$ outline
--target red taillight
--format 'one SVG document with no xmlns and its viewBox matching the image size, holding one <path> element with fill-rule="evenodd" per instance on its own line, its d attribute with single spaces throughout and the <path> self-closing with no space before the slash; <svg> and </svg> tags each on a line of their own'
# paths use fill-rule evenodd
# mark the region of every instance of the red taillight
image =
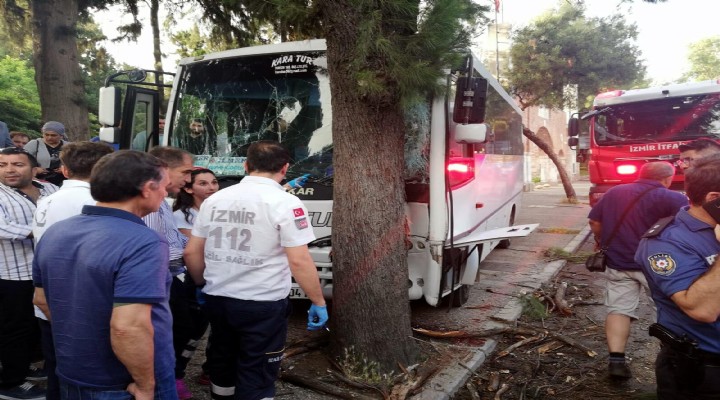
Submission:
<svg viewBox="0 0 720 400">
<path fill-rule="evenodd" d="M 610 91 L 599 94 L 595 97 L 599 99 L 602 98 L 607 98 L 618 97 L 624 94 L 624 90 L 613 90 L 615 91 Z"/>
<path fill-rule="evenodd" d="M 632 175 L 637 173 L 638 171 L 638 166 L 633 164 L 619 164 L 621 165 L 617 165 L 616 170 L 618 175 Z"/>
<path fill-rule="evenodd" d="M 451 159 L 447 167 L 448 180 L 450 187 L 454 189 L 463 186 L 474 179 L 475 166 L 473 158 L 461 159 L 454 158 L 456 159 Z"/>
</svg>

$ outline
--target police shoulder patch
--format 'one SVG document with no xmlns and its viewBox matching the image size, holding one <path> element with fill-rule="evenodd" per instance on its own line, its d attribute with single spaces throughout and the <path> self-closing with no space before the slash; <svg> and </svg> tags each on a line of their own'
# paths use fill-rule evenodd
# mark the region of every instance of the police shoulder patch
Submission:
<svg viewBox="0 0 720 400">
<path fill-rule="evenodd" d="M 651 268 L 654 273 L 662 276 L 666 276 L 670 275 L 675 271 L 676 267 L 676 263 L 674 259 L 668 254 L 664 253 L 660 253 L 649 256 L 648 259 Z"/>
</svg>

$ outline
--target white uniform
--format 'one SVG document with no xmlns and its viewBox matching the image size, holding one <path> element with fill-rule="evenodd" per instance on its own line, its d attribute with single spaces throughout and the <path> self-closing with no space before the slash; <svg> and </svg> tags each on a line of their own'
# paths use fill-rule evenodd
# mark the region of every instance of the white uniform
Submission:
<svg viewBox="0 0 720 400">
<path fill-rule="evenodd" d="M 286 192 L 281 185 L 267 177 L 247 176 L 239 183 L 219 191 L 204 201 L 193 226 L 192 235 L 206 239 L 204 251 L 206 268 L 204 274 L 206 284 L 203 291 L 210 295 L 257 301 L 277 301 L 288 297 L 291 286 L 291 275 L 287 258 L 284 248 L 304 245 L 314 240 L 315 236 L 309 222 L 307 211 L 300 200 L 295 196 Z"/>
<path fill-rule="evenodd" d="M 90 190 L 90 183 L 78 180 L 68 179 L 62 183 L 61 189 L 49 196 L 39 199 L 37 205 L 32 225 L 33 236 L 36 244 L 38 243 L 45 231 L 55 223 L 80 214 L 84 205 L 95 205 L 96 201 L 92 198 Z M 48 319 L 37 306 L 35 306 L 35 316 L 44 320 Z"/>
<path fill-rule="evenodd" d="M 32 227 L 35 244 L 39 241 L 46 230 L 55 223 L 71 217 L 80 214 L 84 205 L 95 205 L 96 201 L 92 198 L 90 190 L 90 183 L 82 181 L 70 179 L 64 181 L 60 189 L 48 197 L 42 198 L 37 202 L 37 206 L 34 217 Z"/>
</svg>

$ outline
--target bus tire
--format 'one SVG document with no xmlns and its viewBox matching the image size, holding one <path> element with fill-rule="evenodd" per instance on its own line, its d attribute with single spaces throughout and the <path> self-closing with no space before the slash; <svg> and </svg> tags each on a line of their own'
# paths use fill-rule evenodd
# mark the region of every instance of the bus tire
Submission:
<svg viewBox="0 0 720 400">
<path fill-rule="evenodd" d="M 506 249 L 510 247 L 511 243 L 510 239 L 503 239 L 498 243 L 497 248 L 502 249 Z M 513 226 L 515 222 L 515 207 L 513 206 L 508 224 L 510 225 L 508 226 Z"/>
<path fill-rule="evenodd" d="M 446 307 L 449 305 L 454 308 L 458 308 L 463 306 L 468 302 L 470 294 L 470 286 L 466 285 L 460 285 L 453 293 L 449 294 L 442 299 L 441 305 Z"/>
</svg>

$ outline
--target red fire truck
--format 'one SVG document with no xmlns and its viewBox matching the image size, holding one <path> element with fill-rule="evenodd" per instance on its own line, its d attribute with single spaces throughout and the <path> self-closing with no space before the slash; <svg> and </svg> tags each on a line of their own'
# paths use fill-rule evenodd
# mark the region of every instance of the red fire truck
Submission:
<svg viewBox="0 0 720 400">
<path fill-rule="evenodd" d="M 579 118 L 571 118 L 568 124 L 569 146 L 578 150 L 578 159 L 587 160 L 590 179 L 592 186 L 589 193 L 590 205 L 594 205 L 607 190 L 616 185 L 631 182 L 637 179 L 640 167 L 645 163 L 653 161 L 668 161 L 674 163 L 679 159 L 678 145 L 700 138 L 720 139 L 720 80 L 707 81 L 629 90 L 615 90 L 599 94 L 594 101 L 592 110 Z M 677 168 L 671 189 L 682 190 L 684 179 L 681 168 Z"/>
</svg>

